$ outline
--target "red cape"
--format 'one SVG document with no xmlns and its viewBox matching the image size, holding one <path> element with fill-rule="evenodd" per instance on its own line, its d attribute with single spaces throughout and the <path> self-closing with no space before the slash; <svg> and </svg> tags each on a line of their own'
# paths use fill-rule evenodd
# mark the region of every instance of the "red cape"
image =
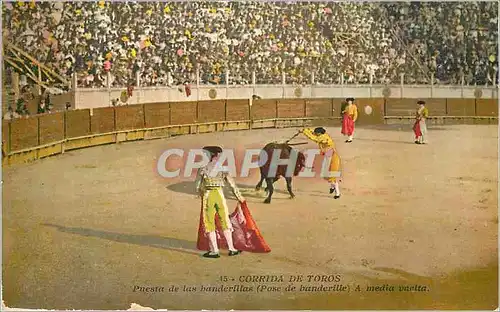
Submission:
<svg viewBox="0 0 500 312">
<path fill-rule="evenodd" d="M 187 97 L 189 97 L 191 94 L 191 87 L 188 83 L 186 86 L 185 84 L 185 92 Z"/>
<path fill-rule="evenodd" d="M 420 127 L 420 121 L 418 120 L 416 120 L 414 125 L 413 128 L 414 133 L 417 140 L 420 136 L 422 136 L 422 133 Z"/>
<path fill-rule="evenodd" d="M 259 253 L 266 253 L 271 251 L 261 234 L 247 206 L 246 202 L 241 203 L 241 209 L 246 222 L 242 223 L 237 207 L 234 212 L 230 214 L 230 220 L 234 230 L 232 233 L 234 247 L 238 250 Z M 206 251 L 210 251 L 209 244 L 209 240 L 206 234 L 203 221 L 203 206 L 201 209 L 197 244 L 197 249 Z M 217 241 L 219 249 L 229 249 L 223 233 L 217 213 L 215 217 Z"/>
<path fill-rule="evenodd" d="M 342 128 L 341 133 L 344 135 L 352 135 L 354 131 L 355 125 L 352 117 L 346 113 L 344 114 L 342 121 Z"/>
</svg>

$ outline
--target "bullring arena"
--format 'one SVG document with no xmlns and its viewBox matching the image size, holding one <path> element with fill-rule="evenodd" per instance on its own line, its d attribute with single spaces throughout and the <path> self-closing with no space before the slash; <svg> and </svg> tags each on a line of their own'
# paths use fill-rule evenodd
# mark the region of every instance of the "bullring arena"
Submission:
<svg viewBox="0 0 500 312">
<path fill-rule="evenodd" d="M 429 145 L 415 145 L 408 117 L 387 118 L 414 108 L 415 99 L 357 99 L 360 116 L 353 144 L 346 144 L 340 133 L 337 111 L 342 99 L 228 100 L 150 104 L 69 111 L 4 122 L 4 142 L 9 147 L 3 168 L 3 300 L 8 307 L 55 309 L 127 309 L 133 303 L 158 309 L 491 309 L 498 307 L 498 177 L 498 152 L 497 99 L 430 99 Z M 236 180 L 265 239 L 273 251 L 267 254 L 244 253 L 235 258 L 203 259 L 196 247 L 200 203 L 195 194 L 193 179 L 161 178 L 156 169 L 158 157 L 168 148 L 190 149 L 213 143 L 238 150 L 263 147 L 267 142 L 286 140 L 302 127 L 324 125 L 335 141 L 343 162 L 342 198 L 335 200 L 328 192 L 328 184 L 318 179 L 295 178 L 292 185 L 297 198 L 289 199 L 283 180 L 278 181 L 272 204 L 263 204 L 264 194 L 253 191 L 259 177 L 256 169 L 249 177 Z M 170 286 L 220 286 L 222 275 L 235 279 L 233 286 L 249 276 L 302 275 L 340 276 L 340 284 L 351 287 L 350 292 L 243 292 L 239 293 L 167 292 Z M 426 291 L 410 292 L 366 291 L 367 286 L 385 285 L 425 285 Z M 164 292 L 132 291 L 136 287 L 166 287 Z M 370 116 L 362 111 L 365 106 L 374 107 Z M 313 142 L 296 148 L 315 148 Z M 229 196 L 230 208 L 236 205 L 234 198 Z M 355 285 L 360 285 L 363 291 L 354 292 Z"/>
</svg>

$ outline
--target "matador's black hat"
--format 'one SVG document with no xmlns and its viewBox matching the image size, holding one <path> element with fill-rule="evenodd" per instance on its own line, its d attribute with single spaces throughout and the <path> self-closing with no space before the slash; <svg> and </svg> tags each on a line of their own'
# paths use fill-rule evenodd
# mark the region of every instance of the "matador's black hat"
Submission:
<svg viewBox="0 0 500 312">
<path fill-rule="evenodd" d="M 315 128 L 313 132 L 317 134 L 325 134 L 326 132 L 326 130 L 325 129 L 321 127 L 316 127 L 318 128 Z"/>
<path fill-rule="evenodd" d="M 420 99 L 417 103 L 417 104 L 424 105 L 426 104 L 425 101 L 421 100 Z"/>
<path fill-rule="evenodd" d="M 355 100 L 355 99 L 351 97 L 350 98 L 346 98 L 346 102 L 352 101 L 353 103 Z"/>
<path fill-rule="evenodd" d="M 204 149 L 203 150 L 208 152 L 211 155 L 215 155 L 223 152 L 222 148 L 219 146 L 206 146 L 202 148 Z"/>
</svg>

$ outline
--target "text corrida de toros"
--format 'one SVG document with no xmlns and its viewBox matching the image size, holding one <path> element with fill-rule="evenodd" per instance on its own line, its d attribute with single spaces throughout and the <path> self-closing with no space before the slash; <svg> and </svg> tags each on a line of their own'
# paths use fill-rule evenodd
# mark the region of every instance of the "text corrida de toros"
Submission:
<svg viewBox="0 0 500 312">
<path fill-rule="evenodd" d="M 287 280 L 284 275 L 250 275 L 240 276 L 238 279 L 239 282 L 244 283 L 282 283 L 287 281 L 290 282 L 314 282 L 337 283 L 341 281 L 341 275 L 337 274 L 332 275 L 303 275 L 291 276 Z"/>
</svg>

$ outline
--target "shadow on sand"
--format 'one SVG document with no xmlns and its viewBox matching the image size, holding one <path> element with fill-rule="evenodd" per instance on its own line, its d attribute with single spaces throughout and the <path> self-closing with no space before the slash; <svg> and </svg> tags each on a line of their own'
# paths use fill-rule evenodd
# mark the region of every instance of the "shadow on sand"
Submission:
<svg viewBox="0 0 500 312">
<path fill-rule="evenodd" d="M 199 255 L 200 251 L 196 249 L 196 242 L 167 237 L 163 237 L 148 235 L 139 235 L 109 232 L 84 228 L 68 227 L 52 224 L 42 224 L 42 225 L 55 228 L 61 232 L 79 235 L 89 237 L 96 237 L 116 242 L 133 244 L 176 251 L 190 254 Z"/>
<path fill-rule="evenodd" d="M 194 182 L 188 181 L 184 181 L 166 186 L 167 189 L 173 192 L 185 194 L 190 195 L 197 195 L 195 189 Z M 254 185 L 241 184 L 237 184 L 240 191 L 244 197 L 255 198 L 264 198 L 266 193 L 264 192 L 265 183 L 262 188 L 258 193 L 255 189 L 256 184 Z M 288 192 L 286 190 L 286 183 L 284 179 L 281 179 L 274 184 L 275 187 L 274 192 L 278 194 L 283 194 L 288 195 Z M 227 185 L 224 189 L 224 193 L 227 199 L 236 199 L 232 193 L 230 188 Z M 284 189 L 278 189 L 282 187 Z"/>
<path fill-rule="evenodd" d="M 413 131 L 413 120 L 411 123 L 405 124 L 389 124 L 371 125 L 367 125 L 359 126 L 360 129 L 366 129 L 388 131 L 414 132 Z M 427 124 L 427 127 L 429 131 L 452 131 L 455 130 L 449 127 L 444 127 L 439 125 Z"/>
<path fill-rule="evenodd" d="M 418 145 L 413 142 L 415 141 L 411 141 L 393 140 L 373 139 L 363 138 L 354 138 L 354 141 L 368 141 L 373 142 L 392 143 L 405 144 Z"/>
<path fill-rule="evenodd" d="M 195 188 L 195 184 L 194 181 L 184 181 L 182 182 L 176 183 L 166 186 L 167 189 L 173 192 L 191 195 L 197 195 Z"/>
</svg>

